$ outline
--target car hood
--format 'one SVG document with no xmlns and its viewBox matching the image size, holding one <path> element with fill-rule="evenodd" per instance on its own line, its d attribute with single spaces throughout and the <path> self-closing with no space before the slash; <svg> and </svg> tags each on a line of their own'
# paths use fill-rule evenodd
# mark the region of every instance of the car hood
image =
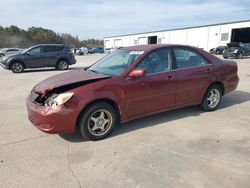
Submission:
<svg viewBox="0 0 250 188">
<path fill-rule="evenodd" d="M 110 76 L 105 75 L 88 71 L 83 69 L 79 69 L 81 70 L 77 70 L 59 74 L 48 78 L 42 81 L 36 85 L 33 89 L 34 92 L 44 95 L 53 90 L 55 92 L 63 92 L 86 84 L 95 82 L 104 79 L 110 78 Z"/>
<path fill-rule="evenodd" d="M 9 58 L 18 57 L 22 56 L 23 54 L 20 53 L 22 52 L 15 52 L 11 53 L 8 53 L 4 55 Z"/>
</svg>

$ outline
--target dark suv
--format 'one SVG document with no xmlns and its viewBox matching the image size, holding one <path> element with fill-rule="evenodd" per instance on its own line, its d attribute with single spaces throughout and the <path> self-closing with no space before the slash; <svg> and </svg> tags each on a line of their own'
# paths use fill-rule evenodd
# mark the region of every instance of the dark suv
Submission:
<svg viewBox="0 0 250 188">
<path fill-rule="evenodd" d="M 29 68 L 55 67 L 56 68 L 60 70 L 64 70 L 68 69 L 68 66 L 76 63 L 75 57 L 68 46 L 61 44 L 40 44 L 42 45 L 37 45 L 30 48 L 26 50 L 24 50 L 17 54 L 2 57 L 0 60 L 0 65 L 4 68 L 10 70 L 11 70 L 15 73 L 19 73 L 23 71 L 24 69 Z"/>
<path fill-rule="evenodd" d="M 246 44 L 240 43 L 241 44 L 233 43 L 229 43 L 227 44 L 228 48 L 226 48 L 223 54 L 223 57 L 226 58 L 230 57 L 241 58 L 244 56 L 250 56 L 250 43 L 244 43 Z"/>
</svg>

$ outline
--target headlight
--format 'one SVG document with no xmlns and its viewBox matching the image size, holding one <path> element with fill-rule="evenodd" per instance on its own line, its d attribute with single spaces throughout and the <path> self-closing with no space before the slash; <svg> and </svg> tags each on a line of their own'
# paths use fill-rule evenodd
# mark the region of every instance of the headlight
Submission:
<svg viewBox="0 0 250 188">
<path fill-rule="evenodd" d="M 7 58 L 7 56 L 3 56 L 2 59 L 4 62 Z"/>
<path fill-rule="evenodd" d="M 235 48 L 234 53 L 237 53 L 238 51 L 238 49 L 236 49 Z"/>
<path fill-rule="evenodd" d="M 67 102 L 74 94 L 73 92 L 67 92 L 69 93 L 55 94 L 54 94 L 47 99 L 45 100 L 44 105 L 47 106 L 58 106 L 63 104 Z"/>
</svg>

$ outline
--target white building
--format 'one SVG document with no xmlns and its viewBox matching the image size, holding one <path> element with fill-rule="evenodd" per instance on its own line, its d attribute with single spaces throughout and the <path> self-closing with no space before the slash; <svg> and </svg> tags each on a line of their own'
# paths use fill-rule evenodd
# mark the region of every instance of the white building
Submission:
<svg viewBox="0 0 250 188">
<path fill-rule="evenodd" d="M 180 44 L 189 45 L 201 48 L 208 51 L 210 49 L 216 47 L 220 45 L 225 45 L 230 42 L 235 42 L 250 43 L 250 20 L 241 21 L 224 23 L 194 27 L 182 28 L 149 32 L 117 36 L 107 37 L 104 38 L 104 44 L 105 48 L 113 48 L 130 46 L 148 44 Z"/>
</svg>

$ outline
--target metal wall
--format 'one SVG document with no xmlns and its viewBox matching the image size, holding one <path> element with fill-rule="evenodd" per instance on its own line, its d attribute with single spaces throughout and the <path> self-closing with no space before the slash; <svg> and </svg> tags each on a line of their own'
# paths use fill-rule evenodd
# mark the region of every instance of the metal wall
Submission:
<svg viewBox="0 0 250 188">
<path fill-rule="evenodd" d="M 232 29 L 250 27 L 250 21 L 241 21 L 243 22 L 228 23 L 213 25 L 205 26 L 190 28 L 186 28 L 173 30 L 169 30 L 156 32 L 138 34 L 104 38 L 104 44 L 106 48 L 113 48 L 130 46 L 148 44 L 148 36 L 157 36 L 157 43 L 166 44 L 180 44 L 189 45 L 201 48 L 208 51 L 210 49 L 220 45 L 225 45 L 231 41 Z"/>
</svg>

